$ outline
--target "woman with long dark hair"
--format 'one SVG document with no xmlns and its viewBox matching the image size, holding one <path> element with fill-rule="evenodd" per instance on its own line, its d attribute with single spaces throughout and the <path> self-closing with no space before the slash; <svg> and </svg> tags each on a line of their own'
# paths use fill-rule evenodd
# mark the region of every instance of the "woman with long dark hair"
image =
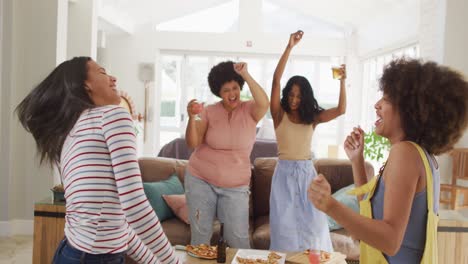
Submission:
<svg viewBox="0 0 468 264">
<path fill-rule="evenodd" d="M 311 180 L 315 178 L 317 173 L 311 160 L 311 142 L 314 129 L 318 124 L 330 121 L 345 113 L 346 105 L 345 82 L 346 74 L 344 66 L 339 70 L 342 76 L 340 83 L 340 92 L 338 106 L 325 110 L 319 106 L 309 82 L 304 76 L 294 76 L 289 79 L 282 93 L 282 97 L 280 100 L 280 81 L 292 48 L 302 39 L 303 31 L 298 31 L 290 35 L 288 44 L 276 67 L 273 78 L 270 107 L 275 129 L 276 138 L 278 143 L 278 161 L 272 181 L 270 200 L 270 228 L 271 240 L 270 249 L 285 251 L 301 251 L 311 247 L 332 252 L 332 245 L 326 215 L 316 209 L 307 199 L 307 187 Z"/>
<path fill-rule="evenodd" d="M 120 99 L 116 87 L 116 78 L 107 74 L 105 70 L 88 57 L 76 57 L 60 64 L 36 87 L 23 100 L 16 109 L 19 119 L 26 130 L 33 135 L 43 164 L 44 160 L 53 165 L 58 165 L 64 186 L 66 199 L 65 236 L 57 249 L 52 263 L 124 263 L 126 253 L 139 263 L 179 263 L 154 211 L 150 205 L 144 193 L 136 153 L 135 131 L 131 117 L 127 110 L 118 106 Z"/>
</svg>

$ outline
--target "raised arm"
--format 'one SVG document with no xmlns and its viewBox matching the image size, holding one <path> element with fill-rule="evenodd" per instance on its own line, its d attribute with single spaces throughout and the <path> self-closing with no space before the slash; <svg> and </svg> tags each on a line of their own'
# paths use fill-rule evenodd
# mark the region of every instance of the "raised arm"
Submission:
<svg viewBox="0 0 468 264">
<path fill-rule="evenodd" d="M 252 118 L 257 122 L 261 120 L 265 114 L 268 109 L 269 105 L 269 101 L 267 96 L 264 90 L 253 78 L 250 74 L 247 69 L 247 64 L 243 62 L 239 62 L 234 64 L 234 69 L 246 82 L 249 87 L 251 94 L 252 94 L 254 103 L 251 112 Z"/>
<path fill-rule="evenodd" d="M 196 108 L 198 103 L 195 98 L 188 103 L 187 107 L 187 111 L 189 118 L 188 123 L 186 129 L 185 139 L 187 144 L 190 148 L 195 148 L 200 145 L 203 141 L 204 136 L 206 132 L 207 126 L 206 119 L 197 120 L 196 115 L 197 117 Z"/>
<path fill-rule="evenodd" d="M 274 73 L 273 77 L 271 94 L 270 109 L 274 124 L 275 129 L 279 124 L 283 115 L 283 110 L 282 110 L 280 101 L 281 99 L 281 84 L 280 84 L 283 73 L 291 51 L 294 46 L 301 40 L 303 35 L 303 31 L 298 31 L 291 34 L 289 40 L 288 44 L 285 50 L 279 60 Z"/>
<path fill-rule="evenodd" d="M 365 132 L 359 127 L 354 127 L 352 132 L 347 137 L 344 143 L 344 149 L 347 155 L 351 162 L 352 166 L 353 175 L 354 181 L 355 186 L 358 187 L 367 183 L 368 179 L 365 168 L 365 163 L 363 154 L 364 146 L 364 140 Z"/>
<path fill-rule="evenodd" d="M 123 107 L 115 107 L 104 112 L 101 125 L 104 137 L 110 153 L 110 156 L 118 194 L 122 209 L 128 223 L 147 247 L 162 264 L 169 264 L 180 263 L 169 241 L 164 232 L 157 216 L 147 200 L 143 187 L 140 170 L 138 164 L 136 152 L 136 140 L 133 122 L 129 113 Z"/>
<path fill-rule="evenodd" d="M 332 120 L 345 113 L 346 109 L 346 92 L 345 88 L 346 74 L 346 67 L 345 65 L 341 65 L 341 70 L 340 68 L 341 73 L 340 84 L 340 88 L 339 101 L 337 107 L 332 108 L 322 111 L 319 115 L 317 124 L 327 122 Z"/>
<path fill-rule="evenodd" d="M 355 238 L 361 240 L 388 255 L 392 256 L 396 254 L 400 248 L 409 219 L 413 199 L 415 195 L 418 182 L 419 179 L 425 175 L 421 173 L 423 167 L 421 159 L 416 149 L 407 142 L 401 142 L 392 147 L 383 176 L 385 181 L 385 185 L 384 202 L 385 206 L 382 220 L 373 219 L 362 216 L 334 199 L 330 194 L 330 186 L 322 175 L 312 182 L 309 188 L 309 198 L 319 210 L 323 211 L 334 219 L 341 225 Z"/>
</svg>

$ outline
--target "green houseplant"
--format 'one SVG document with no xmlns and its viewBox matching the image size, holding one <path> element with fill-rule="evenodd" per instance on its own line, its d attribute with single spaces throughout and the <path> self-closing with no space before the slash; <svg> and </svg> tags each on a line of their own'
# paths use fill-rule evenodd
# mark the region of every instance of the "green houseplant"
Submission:
<svg viewBox="0 0 468 264">
<path fill-rule="evenodd" d="M 364 155 L 365 159 L 368 159 L 374 161 L 379 162 L 384 158 L 384 154 L 385 154 L 389 151 L 390 147 L 390 142 L 385 138 L 376 134 L 374 130 L 373 131 L 365 134 L 364 141 Z"/>
<path fill-rule="evenodd" d="M 51 190 L 53 193 L 53 198 L 54 202 L 65 202 L 64 193 L 64 189 L 63 184 L 58 184 L 54 186 L 53 187 Z"/>
</svg>

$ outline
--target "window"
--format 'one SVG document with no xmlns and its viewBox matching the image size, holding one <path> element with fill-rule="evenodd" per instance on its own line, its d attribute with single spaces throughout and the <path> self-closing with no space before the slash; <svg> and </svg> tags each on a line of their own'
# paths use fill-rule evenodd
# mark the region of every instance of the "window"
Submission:
<svg viewBox="0 0 468 264">
<path fill-rule="evenodd" d="M 249 72 L 258 83 L 264 88 L 266 93 L 270 97 L 273 74 L 280 56 L 262 55 L 249 55 L 235 56 L 227 54 L 172 54 L 161 52 L 161 100 L 160 128 L 157 132 L 156 149 L 158 150 L 164 145 L 174 139 L 184 135 L 186 123 L 186 105 L 192 99 L 209 104 L 221 100 L 212 94 L 208 86 L 207 77 L 212 67 L 220 62 L 228 60 L 237 61 L 243 61 L 247 63 Z M 323 57 L 295 57 L 291 56 L 280 83 L 283 89 L 286 84 L 287 80 L 294 75 L 301 75 L 306 77 L 311 84 L 320 106 L 324 108 L 334 107 L 338 104 L 339 90 L 339 81 L 332 79 L 331 68 L 337 58 Z M 328 145 L 338 145 L 338 137 L 344 132 L 338 130 L 343 128 L 341 118 L 317 127 L 312 144 L 312 148 L 316 157 L 328 157 Z M 250 100 L 252 96 L 247 85 L 244 85 L 241 95 L 241 100 Z M 264 118 L 272 120 L 269 110 Z"/>
<path fill-rule="evenodd" d="M 179 87 L 181 81 L 180 77 L 181 73 L 181 68 L 182 56 L 163 56 L 161 63 L 161 103 L 160 107 L 161 113 L 161 126 L 177 126 L 179 122 L 179 119 L 175 117 L 179 116 L 179 111 L 178 107 L 180 100 L 180 93 L 177 87 Z"/>
<path fill-rule="evenodd" d="M 379 80 L 383 72 L 384 66 L 394 59 L 403 57 L 404 56 L 410 58 L 419 58 L 419 45 L 416 44 L 406 47 L 366 59 L 363 63 L 363 91 L 362 89 L 363 108 L 361 116 L 364 131 L 372 131 L 374 122 L 376 118 L 375 113 L 374 104 L 381 98 L 382 94 L 379 90 Z"/>
<path fill-rule="evenodd" d="M 363 77 L 362 100 L 363 109 L 362 107 L 361 117 L 363 128 L 366 132 L 371 132 L 374 128 L 374 123 L 376 119 L 376 113 L 374 107 L 375 103 L 382 97 L 382 92 L 379 91 L 379 79 L 381 78 L 385 65 L 394 59 L 403 57 L 404 56 L 410 58 L 419 58 L 419 45 L 416 44 L 377 56 L 366 59 L 363 63 Z M 373 164 L 374 168 L 379 168 L 381 164 L 380 162 L 370 161 Z M 384 157 L 388 155 L 388 153 L 384 153 Z"/>
</svg>

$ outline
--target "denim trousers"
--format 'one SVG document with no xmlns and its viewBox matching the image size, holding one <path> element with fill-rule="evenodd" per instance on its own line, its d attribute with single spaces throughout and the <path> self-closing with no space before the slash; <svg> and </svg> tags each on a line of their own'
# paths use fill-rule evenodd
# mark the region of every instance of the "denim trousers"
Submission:
<svg viewBox="0 0 468 264">
<path fill-rule="evenodd" d="M 90 254 L 72 247 L 68 242 L 65 237 L 59 244 L 52 261 L 53 264 L 80 264 L 84 263 L 89 264 L 120 264 L 125 263 L 125 252 L 110 254 Z"/>
<path fill-rule="evenodd" d="M 249 229 L 249 195 L 250 193 L 249 186 L 245 186 L 233 188 L 223 188 L 215 186 L 203 180 L 191 175 L 187 168 L 184 181 L 187 203 L 189 210 L 189 217 L 191 228 L 191 245 L 206 244 L 210 244 L 213 228 L 213 224 L 215 217 L 224 225 L 224 237 L 230 247 L 247 249 L 250 248 Z"/>
</svg>

